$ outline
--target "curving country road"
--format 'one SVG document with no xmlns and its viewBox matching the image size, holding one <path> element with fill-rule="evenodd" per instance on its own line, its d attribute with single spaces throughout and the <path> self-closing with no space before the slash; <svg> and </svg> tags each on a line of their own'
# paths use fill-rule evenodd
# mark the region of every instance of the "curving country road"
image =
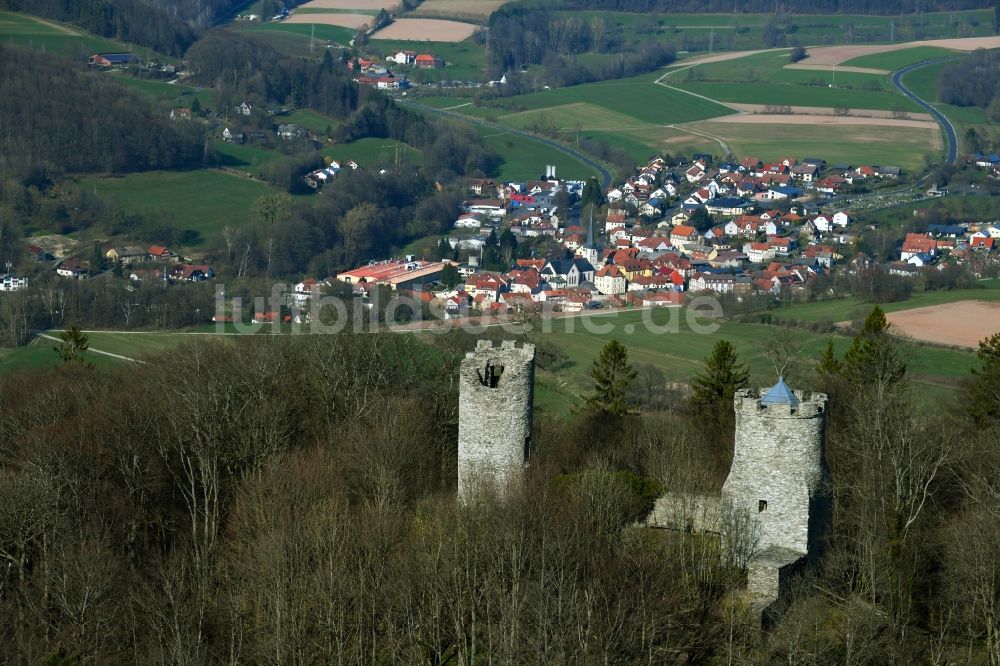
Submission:
<svg viewBox="0 0 1000 666">
<path fill-rule="evenodd" d="M 902 76 L 910 72 L 939 62 L 956 59 L 965 56 L 951 56 L 927 60 L 907 66 L 894 72 L 891 77 L 892 84 L 901 92 L 923 108 L 934 117 L 944 130 L 948 143 L 948 148 L 946 162 L 950 164 L 956 164 L 958 155 L 958 143 L 957 134 L 953 125 L 949 119 L 929 103 L 916 95 L 902 83 Z"/>
<path fill-rule="evenodd" d="M 600 163 L 590 157 L 563 144 L 530 133 L 444 109 L 434 108 L 406 98 L 395 98 L 399 102 L 403 102 L 414 108 L 444 116 L 463 122 L 480 126 L 502 132 L 518 135 L 544 144 L 577 160 L 590 167 L 600 174 L 602 191 L 610 188 L 613 180 L 611 172 Z"/>
</svg>

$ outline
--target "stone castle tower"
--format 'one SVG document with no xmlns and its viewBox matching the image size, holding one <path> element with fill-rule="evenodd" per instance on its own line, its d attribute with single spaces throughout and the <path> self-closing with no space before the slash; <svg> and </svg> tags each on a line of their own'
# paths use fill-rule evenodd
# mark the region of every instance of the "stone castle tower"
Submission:
<svg viewBox="0 0 1000 666">
<path fill-rule="evenodd" d="M 736 419 L 734 460 L 722 491 L 723 501 L 734 510 L 746 512 L 756 525 L 759 553 L 775 546 L 802 555 L 816 551 L 819 534 L 825 526 L 830 507 L 828 473 L 823 456 L 826 396 L 822 394 L 807 395 L 790 389 L 780 378 L 774 386 L 760 393 L 750 390 L 738 391 L 734 399 Z"/>
<path fill-rule="evenodd" d="M 793 391 L 780 378 L 774 386 L 760 391 L 740 390 L 733 396 L 736 419 L 734 459 L 720 496 L 670 492 L 658 499 L 646 522 L 648 526 L 682 530 L 718 533 L 747 564 L 747 599 L 753 608 L 764 611 L 787 592 L 792 575 L 802 566 L 819 554 L 820 537 L 829 523 L 831 508 L 827 469 L 824 458 L 824 435 L 827 395 Z"/>
<path fill-rule="evenodd" d="M 527 342 L 518 348 L 513 341 L 503 341 L 498 349 L 489 340 L 479 340 L 475 351 L 467 353 L 461 364 L 459 394 L 458 492 L 460 498 L 469 496 L 478 484 L 496 484 L 500 489 L 519 479 L 529 456 L 532 427 L 535 347 Z"/>
</svg>

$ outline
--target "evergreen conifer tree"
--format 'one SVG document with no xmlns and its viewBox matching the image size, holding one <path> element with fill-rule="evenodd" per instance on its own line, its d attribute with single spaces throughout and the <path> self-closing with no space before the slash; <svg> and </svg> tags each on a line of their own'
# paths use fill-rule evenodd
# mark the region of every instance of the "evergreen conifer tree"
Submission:
<svg viewBox="0 0 1000 666">
<path fill-rule="evenodd" d="M 889 326 L 884 311 L 877 305 L 868 315 L 861 330 L 855 337 L 850 348 L 844 357 L 843 366 L 845 377 L 849 382 L 861 384 L 885 383 L 889 385 L 897 384 L 904 378 L 906 370 L 905 360 L 901 357 L 898 344 L 890 337 Z"/>
<path fill-rule="evenodd" d="M 83 354 L 89 347 L 89 342 L 87 336 L 74 324 L 60 334 L 59 337 L 61 341 L 59 346 L 53 348 L 57 353 L 64 363 L 83 360 Z"/>
<path fill-rule="evenodd" d="M 973 370 L 974 378 L 968 389 L 966 400 L 966 408 L 977 425 L 983 426 L 1000 421 L 1000 332 L 980 342 L 977 354 L 982 364 L 982 368 L 978 370 Z"/>
<path fill-rule="evenodd" d="M 616 340 L 611 340 L 602 349 L 599 358 L 594 361 L 591 376 L 594 381 L 594 392 L 585 398 L 587 406 L 595 411 L 615 416 L 621 416 L 635 412 L 634 406 L 628 396 L 628 388 L 637 375 L 636 370 L 629 364 L 626 346 Z"/>
<path fill-rule="evenodd" d="M 712 423 L 723 423 L 728 421 L 727 415 L 731 416 L 733 399 L 735 392 L 749 386 L 749 371 L 745 363 L 741 362 L 735 349 L 727 340 L 719 340 L 715 345 L 711 354 L 706 360 L 704 371 L 696 376 L 693 382 L 692 404 L 700 416 Z"/>
</svg>

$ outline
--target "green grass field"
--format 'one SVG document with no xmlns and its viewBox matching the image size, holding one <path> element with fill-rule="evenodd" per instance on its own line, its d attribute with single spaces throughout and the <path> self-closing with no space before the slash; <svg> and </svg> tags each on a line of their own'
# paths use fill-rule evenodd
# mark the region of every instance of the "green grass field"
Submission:
<svg viewBox="0 0 1000 666">
<path fill-rule="evenodd" d="M 894 71 L 901 68 L 921 61 L 955 54 L 954 50 L 931 46 L 919 46 L 916 47 L 878 54 L 863 56 L 849 60 L 843 63 L 844 66 L 874 68 Z"/>
<path fill-rule="evenodd" d="M 46 20 L 25 14 L 0 11 L 0 43 L 20 45 L 56 53 L 85 63 L 90 55 L 99 52 L 110 52 L 141 51 L 138 47 L 134 48 L 123 42 L 101 38 L 85 32 L 81 29 L 69 25 Z M 157 54 L 159 59 L 170 59 L 165 56 Z M 146 49 L 142 47 L 141 52 L 145 53 Z"/>
<path fill-rule="evenodd" d="M 392 165 L 396 158 L 396 142 L 390 139 L 372 138 L 364 138 L 353 142 L 340 144 L 325 148 L 321 151 L 328 162 L 331 158 L 342 162 L 354 159 L 364 168 Z M 405 163 L 419 165 L 423 163 L 423 154 L 418 150 L 404 143 L 399 143 L 400 162 Z"/>
<path fill-rule="evenodd" d="M 586 103 L 640 121 L 662 125 L 695 121 L 730 114 L 732 110 L 724 106 L 691 96 L 653 83 L 660 74 L 654 73 L 635 77 L 591 83 L 506 98 L 496 106 L 506 109 L 507 113 L 548 108 L 577 103 Z"/>
<path fill-rule="evenodd" d="M 808 322 L 828 321 L 833 322 L 847 321 L 862 318 L 871 310 L 872 305 L 852 297 L 806 303 L 792 303 L 772 311 L 778 317 Z M 965 300 L 977 300 L 995 302 L 1000 301 L 1000 280 L 982 281 L 983 289 L 921 292 L 904 301 L 880 305 L 887 312 L 892 312 Z"/>
<path fill-rule="evenodd" d="M 318 46 L 323 46 L 326 41 L 346 47 L 355 34 L 354 30 L 345 27 L 317 24 L 295 24 L 276 22 L 266 23 L 245 23 L 235 24 L 233 29 L 253 35 L 270 43 L 280 51 L 302 54 L 308 52 L 312 38 L 316 40 Z"/>
<path fill-rule="evenodd" d="M 541 143 L 519 135 L 476 126 L 476 130 L 485 140 L 487 144 L 503 156 L 504 160 L 497 175 L 501 179 L 519 180 L 539 178 L 545 171 L 545 165 L 556 165 L 558 177 L 565 179 L 584 179 L 597 174 L 589 167 L 566 154 L 555 150 Z"/>
<path fill-rule="evenodd" d="M 220 159 L 223 166 L 235 168 L 249 172 L 259 177 L 261 166 L 282 156 L 274 151 L 247 145 L 242 145 L 220 141 L 215 141 L 213 146 Z"/>
<path fill-rule="evenodd" d="M 280 124 L 293 123 L 307 129 L 316 134 L 321 135 L 326 134 L 327 130 L 335 127 L 339 124 L 337 120 L 333 118 L 311 110 L 303 108 L 284 113 L 279 114 L 272 117 L 272 123 L 276 125 Z"/>
<path fill-rule="evenodd" d="M 703 368 L 705 359 L 719 338 L 732 343 L 751 371 L 751 386 L 771 385 L 775 380 L 773 367 L 767 358 L 762 343 L 780 331 L 778 327 L 761 324 L 723 321 L 716 332 L 709 334 L 696 333 L 687 324 L 685 310 L 656 310 L 651 312 L 637 311 L 594 317 L 586 324 L 580 319 L 555 321 L 553 332 L 542 334 L 575 361 L 573 365 L 556 373 L 539 373 L 539 383 L 544 389 L 536 393 L 536 402 L 543 409 L 564 413 L 589 386 L 589 371 L 601 348 L 611 339 L 617 339 L 628 348 L 630 362 L 634 365 L 649 364 L 658 367 L 669 381 L 687 382 Z M 978 363 L 973 353 L 917 345 L 908 359 L 908 370 L 915 381 L 936 394 L 947 395 L 957 379 L 966 375 Z M 803 361 L 808 362 L 818 357 L 828 340 L 833 340 L 838 353 L 843 353 L 850 346 L 850 338 L 842 335 L 819 334 L 795 329 L 793 333 Z M 677 332 L 653 332 L 644 325 L 645 320 L 664 327 L 672 316 L 677 317 Z M 564 329 L 571 320 L 573 328 L 570 332 Z M 607 326 L 607 331 L 598 330 L 597 326 Z"/>
<path fill-rule="evenodd" d="M 221 238 L 222 229 L 227 225 L 237 227 L 245 226 L 250 220 L 252 207 L 257 198 L 274 191 L 263 183 L 216 170 L 194 170 L 173 172 L 151 172 L 111 178 L 101 177 L 87 177 L 80 180 L 81 187 L 118 202 L 126 212 L 153 214 L 166 212 L 172 215 L 180 229 L 191 229 L 200 233 L 203 244 L 213 243 Z"/>
<path fill-rule="evenodd" d="M 828 71 L 814 70 L 788 69 L 790 48 L 748 55 L 737 59 L 698 65 L 683 70 L 669 77 L 665 82 L 673 84 L 702 81 L 722 81 L 744 83 L 785 83 L 803 85 L 826 85 L 834 82 L 832 69 Z M 839 87 L 854 88 L 877 85 L 887 90 L 892 88 L 886 75 L 845 72 L 836 72 L 836 83 Z"/>
<path fill-rule="evenodd" d="M 912 91 L 920 97 L 930 102 L 936 102 L 938 90 L 937 84 L 941 74 L 942 69 L 952 63 L 942 62 L 926 66 L 905 74 L 902 78 L 902 82 Z"/>
<path fill-rule="evenodd" d="M 923 166 L 924 154 L 931 151 L 935 140 L 939 140 L 938 130 L 878 125 L 825 125 L 820 127 L 802 124 L 756 124 L 722 123 L 709 121 L 689 125 L 694 128 L 724 139 L 736 155 L 755 155 L 763 159 L 773 159 L 783 155 L 816 156 L 833 163 L 866 163 L 899 166 L 908 171 L 917 170 Z"/>
<path fill-rule="evenodd" d="M 842 107 L 850 109 L 899 110 L 919 112 L 921 108 L 907 98 L 895 92 L 887 91 L 882 92 L 865 90 L 796 85 L 777 83 L 725 83 L 703 82 L 672 82 L 679 88 L 720 101 L 753 104 L 823 107 Z"/>
</svg>

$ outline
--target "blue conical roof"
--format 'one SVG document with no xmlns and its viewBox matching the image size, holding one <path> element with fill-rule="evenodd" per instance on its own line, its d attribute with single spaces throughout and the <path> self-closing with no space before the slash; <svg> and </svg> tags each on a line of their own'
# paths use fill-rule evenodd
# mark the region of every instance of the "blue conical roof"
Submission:
<svg viewBox="0 0 1000 666">
<path fill-rule="evenodd" d="M 794 406 L 799 404 L 799 400 L 794 394 L 792 390 L 784 382 L 780 376 L 778 382 L 766 392 L 766 393 L 761 399 L 761 403 L 766 405 L 779 404 L 786 404 Z"/>
</svg>

